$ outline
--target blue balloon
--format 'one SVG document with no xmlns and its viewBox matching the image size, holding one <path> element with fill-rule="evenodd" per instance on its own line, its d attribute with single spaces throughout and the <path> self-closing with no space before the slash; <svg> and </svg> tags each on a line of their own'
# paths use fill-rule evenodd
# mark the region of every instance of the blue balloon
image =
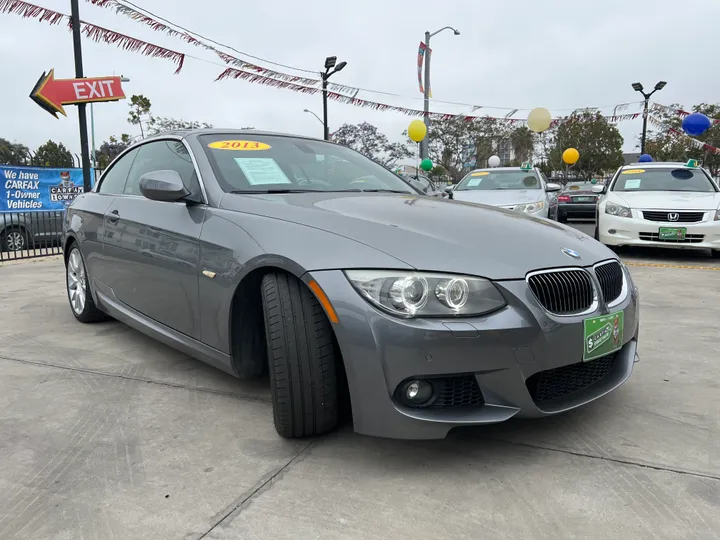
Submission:
<svg viewBox="0 0 720 540">
<path fill-rule="evenodd" d="M 643 163 L 651 162 L 653 161 L 651 156 L 648 154 L 644 154 L 639 157 L 638 162 Z"/>
<path fill-rule="evenodd" d="M 690 136 L 698 136 L 702 134 L 710 128 L 712 124 L 711 120 L 706 115 L 699 113 L 692 113 L 683 119 L 682 126 L 683 130 Z"/>
</svg>

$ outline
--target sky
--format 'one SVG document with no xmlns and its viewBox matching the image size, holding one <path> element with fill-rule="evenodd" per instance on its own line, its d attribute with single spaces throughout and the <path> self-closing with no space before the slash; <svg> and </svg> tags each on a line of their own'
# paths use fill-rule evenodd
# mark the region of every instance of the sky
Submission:
<svg viewBox="0 0 720 540">
<path fill-rule="evenodd" d="M 649 89 L 662 79 L 669 84 L 652 98 L 663 104 L 679 103 L 688 108 L 699 102 L 720 102 L 720 72 L 713 68 L 720 53 L 717 26 L 720 22 L 720 4 L 714 0 L 642 0 L 587 2 L 563 0 L 506 0 L 499 2 L 460 0 L 366 0 L 362 2 L 315 0 L 266 2 L 226 0 L 133 0 L 134 4 L 186 28 L 251 55 L 287 65 L 321 71 L 326 56 L 335 55 L 348 66 L 333 76 L 333 82 L 396 94 L 400 97 L 361 92 L 357 97 L 420 110 L 423 106 L 417 79 L 417 49 L 426 29 L 432 32 L 449 24 L 462 33 L 443 32 L 432 38 L 431 85 L 434 99 L 484 107 L 476 113 L 502 117 L 517 108 L 516 118 L 526 118 L 530 108 L 545 107 L 557 118 L 581 107 L 601 107 L 608 114 L 616 104 L 643 99 L 630 85 L 637 80 Z M 80 19 L 198 58 L 187 57 L 181 74 L 173 75 L 176 66 L 167 60 L 147 57 L 82 37 L 85 76 L 123 75 L 131 80 L 123 85 L 127 95 L 142 94 L 151 99 L 153 115 L 208 122 L 216 127 L 246 127 L 322 137 L 322 124 L 303 109 L 322 115 L 322 98 L 235 80 L 213 82 L 224 69 L 221 61 L 211 52 L 156 31 L 115 12 L 80 0 Z M 64 143 L 73 153 L 81 153 L 76 106 L 66 106 L 68 116 L 55 119 L 27 97 L 41 74 L 54 68 L 56 78 L 74 78 L 72 36 L 64 24 L 54 26 L 12 14 L 0 14 L 0 48 L 3 52 L 0 101 L 4 104 L 0 137 L 35 148 L 50 139 Z M 344 123 L 370 122 L 395 141 L 413 118 L 396 112 L 381 112 L 330 101 L 328 114 L 331 132 Z M 139 135 L 139 129 L 127 123 L 127 101 L 95 104 L 95 146 L 113 135 Z M 619 123 L 626 152 L 636 151 L 642 119 Z M 430 111 L 469 115 L 473 107 L 432 103 Z M 34 0 L 33 4 L 69 14 L 70 0 Z M 265 67 L 288 71 L 250 58 L 243 58 Z"/>
</svg>

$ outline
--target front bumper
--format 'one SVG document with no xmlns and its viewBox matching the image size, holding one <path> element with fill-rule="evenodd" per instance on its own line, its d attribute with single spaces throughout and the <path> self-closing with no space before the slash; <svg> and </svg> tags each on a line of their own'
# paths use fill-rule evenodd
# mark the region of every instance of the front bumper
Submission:
<svg viewBox="0 0 720 540">
<path fill-rule="evenodd" d="M 605 245 L 618 246 L 631 246 L 654 247 L 681 249 L 707 249 L 720 250 L 720 221 L 706 221 L 695 223 L 669 222 L 659 222 L 647 220 L 638 217 L 626 218 L 614 216 L 601 212 L 598 221 L 599 240 Z M 687 229 L 686 239 L 682 241 L 672 240 L 658 240 L 659 227 L 682 227 Z M 637 211 L 633 210 L 633 215 L 637 215 Z"/>
<path fill-rule="evenodd" d="M 398 319 L 380 312 L 360 297 L 341 271 L 318 271 L 304 276 L 318 282 L 330 299 L 338 315 L 339 323 L 333 325 L 347 374 L 355 432 L 369 435 L 405 439 L 443 439 L 451 428 L 501 422 L 514 417 L 539 417 L 557 414 L 593 401 L 618 387 L 628 379 L 637 360 L 637 340 L 639 329 L 638 297 L 635 289 L 627 293 L 627 298 L 611 311 L 624 310 L 625 321 L 623 347 L 611 358 L 582 363 L 583 321 L 587 316 L 561 317 L 551 315 L 538 305 L 524 279 L 496 283 L 508 302 L 508 307 L 487 316 L 464 319 Z M 443 408 L 410 408 L 394 397 L 398 386 L 409 379 L 438 377 L 469 380 L 482 393 L 482 403 L 463 406 L 463 395 L 455 402 L 459 405 Z M 538 402 L 538 377 L 562 379 L 575 370 L 597 371 L 606 370 L 600 378 L 583 388 Z M 460 391 L 468 398 L 469 388 L 462 382 Z"/>
</svg>

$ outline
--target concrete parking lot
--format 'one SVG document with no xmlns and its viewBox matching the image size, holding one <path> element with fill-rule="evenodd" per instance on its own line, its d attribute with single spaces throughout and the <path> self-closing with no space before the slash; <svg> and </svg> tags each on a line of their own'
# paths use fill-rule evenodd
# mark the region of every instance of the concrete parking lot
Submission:
<svg viewBox="0 0 720 540">
<path fill-rule="evenodd" d="M 406 539 L 434 538 L 511 539 L 720 539 L 720 362 L 718 358 L 720 307 L 720 264 L 702 254 L 623 252 L 642 293 L 640 361 L 628 383 L 613 394 L 581 410 L 541 421 L 515 421 L 488 428 L 459 430 L 443 441 L 421 442 L 383 440 L 355 435 L 349 425 L 325 437 L 295 441 L 281 440 L 274 431 L 267 383 L 244 384 L 114 322 L 83 326 L 74 320 L 65 297 L 62 261 L 56 258 L 0 266 L 0 538 L 32 539 Z"/>
</svg>

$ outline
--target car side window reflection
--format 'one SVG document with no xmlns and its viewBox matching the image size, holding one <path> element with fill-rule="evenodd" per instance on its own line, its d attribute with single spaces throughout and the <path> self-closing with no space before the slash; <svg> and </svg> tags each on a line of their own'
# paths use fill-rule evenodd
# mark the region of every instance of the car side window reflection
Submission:
<svg viewBox="0 0 720 540">
<path fill-rule="evenodd" d="M 101 182 L 98 189 L 98 193 L 111 194 L 119 194 L 123 193 L 128 174 L 136 156 L 139 150 L 136 149 L 129 152 L 115 162 L 102 178 Z"/>
<path fill-rule="evenodd" d="M 132 165 L 123 193 L 130 195 L 142 195 L 139 188 L 140 178 L 148 172 L 163 170 L 173 170 L 179 174 L 193 198 L 201 197 L 200 187 L 192 160 L 186 147 L 181 141 L 173 140 L 162 140 L 145 144 L 139 147 L 137 157 Z"/>
</svg>

